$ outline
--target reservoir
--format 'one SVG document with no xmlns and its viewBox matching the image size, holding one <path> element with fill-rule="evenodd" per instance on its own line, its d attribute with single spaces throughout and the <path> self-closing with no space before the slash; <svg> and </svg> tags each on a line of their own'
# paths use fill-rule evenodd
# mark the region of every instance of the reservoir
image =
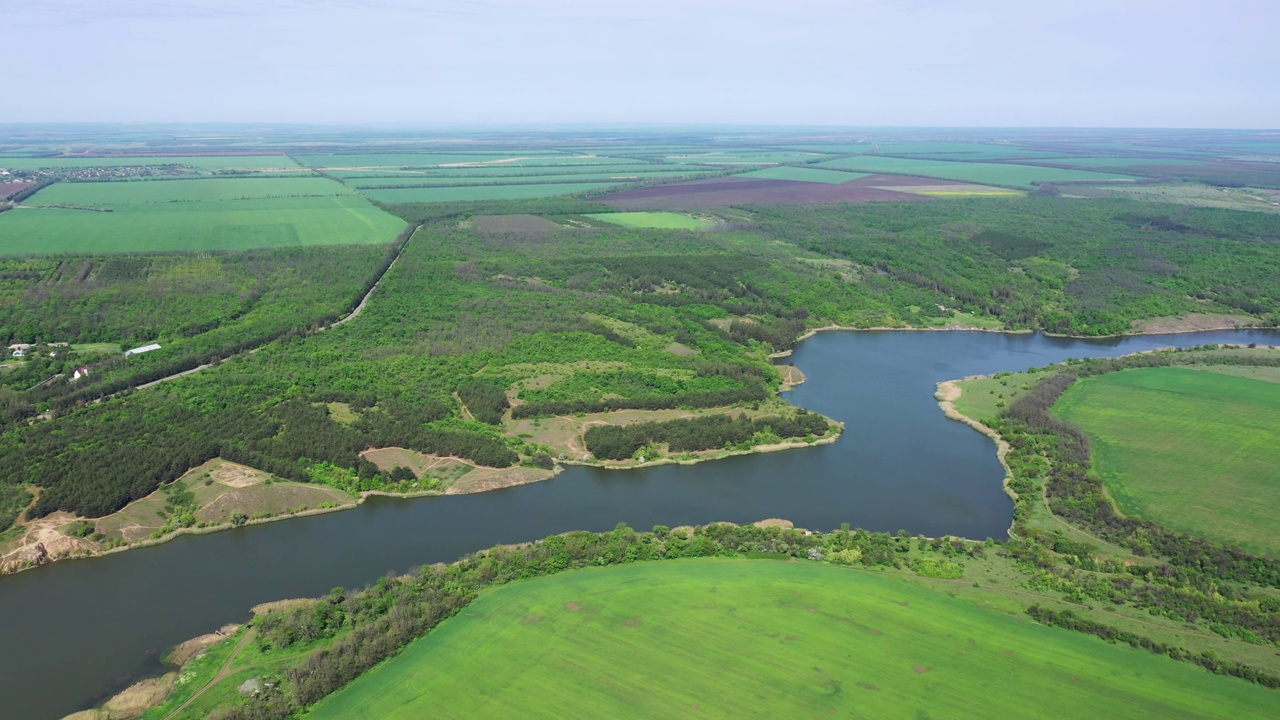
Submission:
<svg viewBox="0 0 1280 720">
<path fill-rule="evenodd" d="M 809 379 L 785 398 L 847 424 L 843 437 L 832 445 L 739 457 L 689 466 L 669 465 L 620 472 L 573 466 L 549 481 L 480 494 L 413 499 L 373 498 L 356 509 L 195 536 L 94 559 L 62 562 L 0 579 L 0 715 L 18 720 L 59 719 L 159 667 L 159 656 L 176 643 L 249 617 L 249 607 L 268 600 L 324 594 L 336 586 L 359 587 L 389 572 L 401 573 L 417 565 L 448 561 L 495 544 L 519 542 L 576 529 L 609 530 L 621 521 L 639 529 L 723 521 L 746 523 L 773 517 L 789 519 L 800 527 L 828 530 L 844 524 L 880 531 L 1004 538 L 1012 517 L 1012 502 L 1001 489 L 1003 474 L 991 439 L 944 417 L 933 396 L 936 383 L 971 375 L 1041 366 L 1071 358 L 1113 356 L 1164 347 L 1225 343 L 1280 344 L 1280 331 L 1232 331 L 1090 340 L 978 332 L 825 332 L 803 342 L 790 359 Z"/>
</svg>

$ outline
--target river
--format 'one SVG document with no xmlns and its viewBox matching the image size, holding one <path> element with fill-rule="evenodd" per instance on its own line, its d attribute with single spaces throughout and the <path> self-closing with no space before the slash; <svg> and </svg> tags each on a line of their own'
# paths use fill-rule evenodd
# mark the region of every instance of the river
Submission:
<svg viewBox="0 0 1280 720">
<path fill-rule="evenodd" d="M 249 607 L 263 601 L 322 594 L 336 586 L 356 587 L 420 564 L 452 560 L 475 550 L 576 529 L 607 530 L 622 521 L 641 529 L 724 520 L 743 523 L 771 517 L 788 518 L 801 527 L 829 530 L 845 523 L 872 530 L 1003 538 L 1012 519 L 1012 502 L 1001 490 L 1003 474 L 990 439 L 944 417 L 933 398 L 936 382 L 972 375 L 1041 366 L 1073 357 L 1112 356 L 1163 347 L 1229 342 L 1280 345 L 1280 331 L 1225 331 L 1181 335 L 1082 340 L 1023 334 L 967 332 L 825 332 L 803 342 L 790 359 L 809 379 L 786 397 L 791 401 L 847 423 L 844 436 L 836 443 L 805 449 L 737 457 L 690 466 L 667 465 L 621 472 L 574 466 L 552 480 L 483 494 L 412 499 L 373 498 L 356 509 L 203 535 L 179 537 L 168 543 L 93 559 L 62 562 L 0 579 L 0 715 L 17 720 L 55 718 L 85 707 L 134 678 L 158 670 L 158 656 L 180 641 L 247 618 Z"/>
</svg>

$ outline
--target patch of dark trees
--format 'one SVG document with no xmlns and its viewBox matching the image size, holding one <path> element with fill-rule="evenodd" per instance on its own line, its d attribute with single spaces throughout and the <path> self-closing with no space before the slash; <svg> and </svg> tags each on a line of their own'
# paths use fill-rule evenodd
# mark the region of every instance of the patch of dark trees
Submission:
<svg viewBox="0 0 1280 720">
<path fill-rule="evenodd" d="M 671 453 L 723 448 L 748 442 L 758 433 L 772 433 L 780 438 L 799 438 L 811 435 L 822 436 L 828 432 L 828 424 L 823 416 L 800 409 L 794 417 L 768 416 L 751 419 L 743 415 L 733 418 L 726 415 L 715 415 L 658 422 L 642 422 L 624 426 L 616 425 L 593 425 L 583 434 L 587 449 L 598 458 L 616 460 L 631 458 L 641 448 L 647 445 L 666 443 Z"/>
<path fill-rule="evenodd" d="M 584 413 L 597 413 L 625 409 L 657 410 L 662 409 L 715 407 L 762 401 L 769 397 L 769 392 L 763 382 L 753 382 L 739 388 L 669 395 L 661 395 L 595 400 L 549 400 L 529 402 L 512 408 L 512 418 L 517 419 Z"/>
<path fill-rule="evenodd" d="M 491 383 L 475 380 L 466 383 L 459 387 L 457 391 L 459 398 L 475 418 L 482 422 L 490 424 L 500 424 L 506 411 L 511 406 L 504 390 Z"/>
<path fill-rule="evenodd" d="M 1280 687 L 1280 677 L 1248 665 L 1219 657 L 1211 651 L 1196 652 L 1081 617 L 1069 609 L 1054 611 L 1035 604 L 1025 610 L 1029 616 L 1041 624 L 1068 629 L 1093 635 L 1115 644 L 1127 644 L 1136 649 L 1142 649 L 1180 661 L 1190 662 L 1216 674 L 1233 676 L 1274 689 Z"/>
<path fill-rule="evenodd" d="M 437 400 L 414 404 L 386 399 L 349 426 L 333 421 L 326 407 L 302 400 L 287 401 L 259 414 L 246 408 L 229 407 L 208 411 L 186 407 L 179 401 L 157 393 L 142 410 L 100 405 L 80 411 L 94 414 L 75 423 L 46 422 L 0 437 L 0 477 L 15 486 L 34 485 L 43 489 L 28 515 L 39 518 L 61 509 L 87 517 L 105 516 L 177 479 L 189 469 L 217 457 L 244 464 L 288 480 L 310 483 L 312 467 L 323 462 L 358 470 L 363 466 L 359 453 L 370 447 L 399 446 L 425 453 L 461 457 L 485 466 L 510 467 L 520 459 L 501 439 L 457 429 L 428 426 L 451 415 L 451 407 Z"/>
</svg>

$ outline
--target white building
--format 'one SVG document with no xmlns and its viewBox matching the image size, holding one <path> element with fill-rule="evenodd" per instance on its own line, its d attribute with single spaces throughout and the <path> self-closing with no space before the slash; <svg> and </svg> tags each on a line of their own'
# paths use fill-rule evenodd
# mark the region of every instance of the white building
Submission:
<svg viewBox="0 0 1280 720">
<path fill-rule="evenodd" d="M 141 354 L 161 349 L 161 345 L 157 344 L 149 344 L 147 345 L 131 349 L 125 352 L 124 355 L 126 358 L 137 354 Z"/>
</svg>

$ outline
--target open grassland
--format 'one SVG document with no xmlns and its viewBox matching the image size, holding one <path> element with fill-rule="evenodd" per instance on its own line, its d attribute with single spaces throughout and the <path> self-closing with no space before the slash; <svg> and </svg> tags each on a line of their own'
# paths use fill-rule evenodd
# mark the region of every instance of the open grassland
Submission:
<svg viewBox="0 0 1280 720">
<path fill-rule="evenodd" d="M 599 183 L 544 183 L 513 185 L 486 185 L 454 187 L 407 188 L 401 189 L 371 189 L 363 192 L 376 201 L 391 204 L 488 200 L 530 199 L 566 195 L 607 188 L 620 183 L 603 182 Z"/>
<path fill-rule="evenodd" d="M 868 172 L 915 175 L 978 183 L 1008 186 L 1029 187 L 1035 182 L 1074 181 L 1103 181 L 1132 179 L 1120 174 L 1009 164 L 956 162 L 941 160 L 909 159 L 890 157 L 859 156 L 823 162 L 819 166 Z"/>
<path fill-rule="evenodd" d="M 960 413 L 976 421 L 985 422 L 992 419 L 1020 394 L 1036 384 L 1046 376 L 1042 374 L 1030 372 L 1002 372 L 994 375 L 961 380 L 957 382 L 963 394 L 953 402 Z"/>
<path fill-rule="evenodd" d="M 807 167 L 779 166 L 742 174 L 743 177 L 780 180 L 789 180 L 838 184 L 864 177 L 868 177 L 866 173 L 845 172 Z"/>
<path fill-rule="evenodd" d="M 586 215 L 594 219 L 625 227 L 638 228 L 701 230 L 716 226 L 716 221 L 703 217 L 698 217 L 672 212 L 658 212 L 637 212 L 597 213 Z"/>
<path fill-rule="evenodd" d="M 353 194 L 351 190 L 340 183 L 324 178 L 299 177 L 295 178 L 207 178 L 183 180 L 161 180 L 114 182 L 57 183 L 42 190 L 23 204 L 34 206 L 68 205 L 112 208 L 123 205 L 279 198 L 340 196 Z"/>
<path fill-rule="evenodd" d="M 0 158 L 0 168 L 15 170 L 134 167 L 174 165 L 186 165 L 205 170 L 219 170 L 242 169 L 250 170 L 284 168 L 296 168 L 298 164 L 283 154 L 270 155 L 247 155 L 243 156 L 225 155 L 197 156 L 142 156 L 21 158 L 9 157 Z"/>
<path fill-rule="evenodd" d="M 357 195 L 343 196 L 122 205 L 112 213 L 69 209 L 15 209 L 0 215 L 0 255 L 31 255 L 65 253 L 107 253 L 169 251 L 232 250 L 280 246 L 390 243 L 404 227 L 404 222 L 375 207 Z"/>
<path fill-rule="evenodd" d="M 1093 440 L 1094 465 L 1123 510 L 1171 528 L 1276 556 L 1280 554 L 1280 539 L 1275 532 L 1275 517 L 1280 508 L 1280 450 L 1275 438 L 1280 431 L 1280 383 L 1182 368 L 1133 369 L 1082 380 L 1067 391 L 1054 407 L 1058 416 L 1082 428 Z"/>
<path fill-rule="evenodd" d="M 488 592 L 394 660 L 372 671 L 318 705 L 308 716 L 314 720 L 374 718 L 600 717 L 1060 717 L 1066 707 L 1077 717 L 1270 717 L 1275 692 L 1092 637 L 1052 628 L 895 578 L 816 564 L 723 559 L 648 563 L 579 571 L 502 587 Z"/>
</svg>

